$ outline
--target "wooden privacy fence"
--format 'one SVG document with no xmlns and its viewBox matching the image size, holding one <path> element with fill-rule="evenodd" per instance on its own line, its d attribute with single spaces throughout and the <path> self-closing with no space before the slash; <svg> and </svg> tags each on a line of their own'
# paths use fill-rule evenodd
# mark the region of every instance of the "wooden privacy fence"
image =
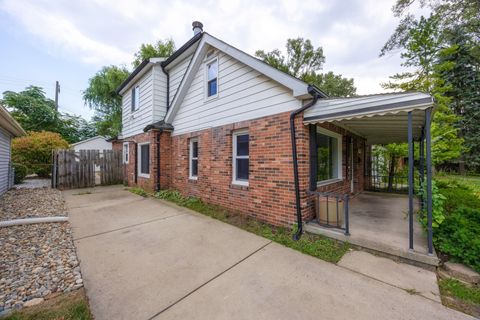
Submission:
<svg viewBox="0 0 480 320">
<path fill-rule="evenodd" d="M 82 150 L 78 151 L 70 150 L 57 150 L 53 152 L 52 181 L 52 186 L 61 189 L 68 189 L 89 187 L 93 187 L 98 184 L 103 185 L 110 185 L 122 183 L 123 179 L 122 151 L 117 150 Z"/>
</svg>

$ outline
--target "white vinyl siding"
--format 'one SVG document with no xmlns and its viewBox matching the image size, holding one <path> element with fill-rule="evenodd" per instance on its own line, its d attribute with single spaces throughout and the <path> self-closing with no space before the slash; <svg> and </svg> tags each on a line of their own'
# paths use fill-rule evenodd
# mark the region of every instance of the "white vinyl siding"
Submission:
<svg viewBox="0 0 480 320">
<path fill-rule="evenodd" d="M 156 122 L 164 119 L 166 112 L 167 101 L 166 100 L 166 76 L 163 72 L 161 66 L 157 64 L 153 68 L 153 79 L 154 93 L 153 91 L 154 96 L 153 121 L 151 122 Z"/>
<path fill-rule="evenodd" d="M 128 137 L 136 134 L 143 133 L 143 129 L 149 124 L 153 123 L 153 92 L 152 69 L 140 78 L 139 81 L 133 85 L 140 85 L 140 104 L 138 109 L 132 112 L 131 97 L 131 89 L 125 92 L 122 99 L 122 133 L 123 137 Z"/>
<path fill-rule="evenodd" d="M 11 143 L 11 138 L 10 134 L 6 131 L 0 127 L 0 195 L 7 191 L 10 186 L 11 180 L 9 175 L 10 173 Z"/>
<path fill-rule="evenodd" d="M 293 110 L 301 107 L 301 101 L 294 98 L 290 90 L 222 52 L 218 56 L 219 69 L 218 78 L 222 80 L 218 83 L 218 98 L 205 101 L 205 83 L 206 63 L 202 64 L 197 72 L 187 93 L 173 121 L 174 130 L 173 135 L 177 135 L 223 125 L 262 117 Z"/>
<path fill-rule="evenodd" d="M 174 98 L 185 73 L 193 56 L 193 54 L 189 56 L 188 56 L 182 61 L 177 64 L 169 71 L 170 93 L 169 92 L 170 104 Z"/>
</svg>

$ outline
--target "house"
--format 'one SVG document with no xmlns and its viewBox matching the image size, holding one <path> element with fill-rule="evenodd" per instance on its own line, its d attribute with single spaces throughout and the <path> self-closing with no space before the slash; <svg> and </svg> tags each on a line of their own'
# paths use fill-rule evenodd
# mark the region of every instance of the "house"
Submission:
<svg viewBox="0 0 480 320">
<path fill-rule="evenodd" d="M 11 144 L 12 138 L 21 136 L 27 134 L 23 129 L 15 120 L 4 107 L 0 105 L 0 195 L 7 191 L 13 184 L 13 172 L 11 160 Z"/>
<path fill-rule="evenodd" d="M 76 151 L 85 150 L 111 150 L 112 148 L 112 142 L 109 141 L 106 137 L 100 136 L 96 136 L 91 138 L 71 144 L 70 147 Z"/>
<path fill-rule="evenodd" d="M 433 98 L 427 94 L 417 92 L 384 94 L 346 98 L 330 98 L 318 88 L 280 71 L 203 31 L 201 22 L 193 22 L 194 36 L 169 57 L 152 58 L 141 63 L 117 90 L 122 97 L 122 134 L 114 144 L 114 148 L 123 150 L 127 185 L 153 190 L 172 188 L 183 193 L 278 226 L 299 225 L 299 237 L 304 226 L 312 231 L 343 240 L 374 246 L 383 238 L 365 227 L 363 233 L 375 238 L 364 242 L 360 226 L 375 225 L 374 217 L 365 223 L 365 206 L 374 201 L 389 203 L 396 200 L 385 196 L 381 199 L 369 199 L 381 196 L 363 193 L 377 186 L 378 177 L 372 176 L 371 145 L 409 141 L 411 146 L 418 141 L 427 155 L 422 164 L 421 177 L 430 181 L 430 123 Z M 396 223 L 404 224 L 403 211 L 408 210 L 410 217 L 401 235 L 395 235 L 397 227 L 385 222 L 386 233 L 392 233 L 391 250 L 395 255 L 400 245 L 402 254 L 411 257 L 414 244 L 413 235 L 419 233 L 415 243 L 422 254 L 432 255 L 431 231 L 425 240 L 413 219 L 414 204 L 412 176 L 409 198 L 398 199 L 400 218 Z M 326 210 L 326 219 L 318 219 L 320 212 Z M 354 217 L 360 217 L 363 211 L 363 220 L 353 223 Z M 409 162 L 413 169 L 413 158 Z M 424 201 L 431 208 L 430 201 Z"/>
</svg>

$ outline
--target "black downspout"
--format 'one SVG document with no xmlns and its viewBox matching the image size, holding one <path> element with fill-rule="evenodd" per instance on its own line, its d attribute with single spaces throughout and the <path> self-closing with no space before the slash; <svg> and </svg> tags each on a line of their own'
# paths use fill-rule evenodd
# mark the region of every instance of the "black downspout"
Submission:
<svg viewBox="0 0 480 320">
<path fill-rule="evenodd" d="M 303 230 L 302 215 L 301 210 L 300 199 L 300 195 L 299 176 L 298 172 L 297 151 L 296 141 L 295 118 L 296 116 L 312 106 L 316 104 L 316 103 L 319 98 L 319 95 L 310 85 L 308 91 L 313 97 L 313 100 L 304 106 L 294 111 L 290 115 L 290 123 L 291 139 L 293 158 L 294 177 L 295 197 L 296 208 L 297 224 L 297 231 L 294 236 L 294 240 L 299 240 L 302 234 Z"/>
<path fill-rule="evenodd" d="M 134 142 L 135 156 L 135 162 L 134 160 L 135 167 L 134 174 L 135 172 L 134 180 L 135 184 L 137 184 L 138 176 L 138 151 L 137 144 L 138 143 Z"/>
<path fill-rule="evenodd" d="M 161 132 L 162 131 L 158 132 L 156 139 L 157 157 L 157 164 L 156 162 L 157 170 L 157 177 L 156 188 L 156 192 L 160 191 L 160 140 Z"/>
<path fill-rule="evenodd" d="M 163 65 L 161 65 L 162 72 L 166 75 L 166 108 L 167 113 L 169 109 L 169 81 L 170 83 L 169 77 L 169 73 L 165 70 Z"/>
</svg>

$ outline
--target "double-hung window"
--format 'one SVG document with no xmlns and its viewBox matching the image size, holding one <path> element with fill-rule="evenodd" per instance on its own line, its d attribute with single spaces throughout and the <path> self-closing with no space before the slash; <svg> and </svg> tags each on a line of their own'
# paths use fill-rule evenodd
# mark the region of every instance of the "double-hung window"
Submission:
<svg viewBox="0 0 480 320">
<path fill-rule="evenodd" d="M 128 164 L 129 162 L 129 143 L 127 142 L 125 143 L 123 143 L 123 162 L 124 164 Z"/>
<path fill-rule="evenodd" d="M 189 144 L 189 178 L 195 180 L 198 178 L 198 139 L 196 138 L 191 138 Z"/>
<path fill-rule="evenodd" d="M 248 131 L 239 131 L 233 133 L 233 158 L 233 184 L 236 184 L 248 186 L 249 174 L 249 135 Z"/>
<path fill-rule="evenodd" d="M 138 144 L 138 176 L 146 178 L 150 178 L 150 144 L 148 143 L 140 143 L 142 144 Z"/>
<path fill-rule="evenodd" d="M 138 110 L 140 105 L 140 86 L 138 85 L 131 89 L 131 108 L 132 112 Z"/>
<path fill-rule="evenodd" d="M 316 176 L 317 184 L 320 184 L 339 179 L 342 179 L 342 136 L 317 126 L 315 138 L 317 162 L 316 163 Z"/>
<path fill-rule="evenodd" d="M 213 97 L 217 95 L 218 93 L 218 59 L 216 58 L 212 60 L 206 64 L 207 72 L 207 98 Z"/>
</svg>

